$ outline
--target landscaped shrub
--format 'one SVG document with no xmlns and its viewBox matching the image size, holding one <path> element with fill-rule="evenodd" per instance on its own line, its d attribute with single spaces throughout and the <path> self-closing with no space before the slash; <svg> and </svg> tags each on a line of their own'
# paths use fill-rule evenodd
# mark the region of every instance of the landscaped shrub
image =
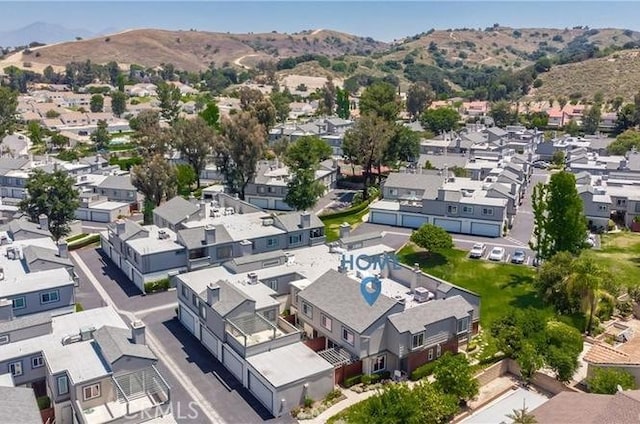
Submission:
<svg viewBox="0 0 640 424">
<path fill-rule="evenodd" d="M 67 243 L 74 242 L 72 241 L 78 240 L 84 237 L 86 237 L 89 235 L 85 233 L 81 233 L 83 234 L 78 234 L 70 237 L 66 239 Z"/>
<path fill-rule="evenodd" d="M 325 396 L 324 403 L 327 404 L 331 404 L 342 396 L 342 392 L 338 389 L 334 389 Z"/>
<path fill-rule="evenodd" d="M 311 408 L 311 407 L 313 404 L 313 399 L 307 396 L 305 396 L 304 401 L 304 407 L 307 408 Z"/>
<path fill-rule="evenodd" d="M 420 366 L 411 373 L 410 378 L 412 381 L 416 381 L 432 375 L 436 365 L 438 361 L 433 361 Z"/>
<path fill-rule="evenodd" d="M 368 206 L 369 202 L 365 202 L 358 205 L 339 212 L 328 214 L 321 215 L 320 218 L 322 220 L 332 219 L 350 216 L 356 214 L 365 210 Z"/>
<path fill-rule="evenodd" d="M 170 286 L 170 282 L 168 278 L 148 282 L 144 284 L 144 289 L 145 293 L 151 293 L 168 290 Z"/>
<path fill-rule="evenodd" d="M 68 249 L 71 250 L 79 249 L 100 241 L 100 235 L 98 234 L 93 234 L 77 240 L 76 240 L 72 242 L 68 243 Z"/>
<path fill-rule="evenodd" d="M 360 375 L 353 376 L 345 379 L 343 383 L 344 387 L 348 388 L 360 383 L 363 376 L 362 374 L 358 374 Z"/>
<path fill-rule="evenodd" d="M 42 410 L 50 408 L 51 404 L 51 399 L 47 396 L 42 396 L 37 398 L 37 403 L 39 410 Z"/>
</svg>

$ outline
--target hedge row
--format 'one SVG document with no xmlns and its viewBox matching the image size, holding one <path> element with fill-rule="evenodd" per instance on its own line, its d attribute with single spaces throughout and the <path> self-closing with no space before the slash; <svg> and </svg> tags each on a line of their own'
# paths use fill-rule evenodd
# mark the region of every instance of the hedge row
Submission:
<svg viewBox="0 0 640 424">
<path fill-rule="evenodd" d="M 429 376 L 432 375 L 437 364 L 437 361 L 433 361 L 425 364 L 418 367 L 411 373 L 410 378 L 413 381 L 417 381 Z"/>
<path fill-rule="evenodd" d="M 360 383 L 367 385 L 374 384 L 384 380 L 388 380 L 392 374 L 388 371 L 382 371 L 382 372 L 365 375 L 361 374 L 356 375 L 345 379 L 343 385 L 344 387 L 348 388 Z"/>
<path fill-rule="evenodd" d="M 66 239 L 67 243 L 71 243 L 72 242 L 83 238 L 88 236 L 88 234 L 86 233 L 82 233 L 70 237 Z"/>
<path fill-rule="evenodd" d="M 167 291 L 170 286 L 170 282 L 169 278 L 159 279 L 161 280 L 151 281 L 144 284 L 144 289 L 145 293 L 151 293 L 163 291 Z"/>
<path fill-rule="evenodd" d="M 324 215 L 320 215 L 319 218 L 324 221 L 325 220 L 340 218 L 350 216 L 356 214 L 365 210 L 369 205 L 369 200 L 358 205 L 352 207 L 348 209 L 334 213 Z"/>
<path fill-rule="evenodd" d="M 73 250 L 81 248 L 92 244 L 100 241 L 100 235 L 98 234 L 92 234 L 82 238 L 74 241 L 70 243 L 68 243 L 68 248 L 69 250 Z"/>
</svg>

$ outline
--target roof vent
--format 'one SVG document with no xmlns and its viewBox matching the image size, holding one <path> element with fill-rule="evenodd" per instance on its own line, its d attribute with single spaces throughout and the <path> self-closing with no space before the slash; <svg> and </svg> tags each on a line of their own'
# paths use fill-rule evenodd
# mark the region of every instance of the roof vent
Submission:
<svg viewBox="0 0 640 424">
<path fill-rule="evenodd" d="M 248 274 L 248 283 L 251 284 L 257 284 L 258 282 L 258 277 L 257 273 L 253 272 L 252 272 Z"/>
<path fill-rule="evenodd" d="M 167 239 L 170 237 L 166 230 L 159 230 L 158 233 L 158 239 L 162 240 Z"/>
</svg>

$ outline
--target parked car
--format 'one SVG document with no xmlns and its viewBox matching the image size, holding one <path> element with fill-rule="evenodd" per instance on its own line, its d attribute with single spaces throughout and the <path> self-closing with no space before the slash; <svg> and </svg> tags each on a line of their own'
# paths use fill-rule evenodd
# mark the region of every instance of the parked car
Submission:
<svg viewBox="0 0 640 424">
<path fill-rule="evenodd" d="M 470 251 L 469 257 L 477 259 L 482 257 L 485 253 L 486 249 L 486 245 L 483 243 L 475 243 Z"/>
<path fill-rule="evenodd" d="M 496 261 L 501 261 L 504 259 L 505 253 L 505 249 L 501 247 L 494 247 L 491 251 L 491 252 L 489 256 L 489 260 Z"/>
<path fill-rule="evenodd" d="M 513 254 L 511 260 L 512 264 L 522 264 L 525 262 L 526 256 L 525 252 L 522 250 L 516 250 Z"/>
<path fill-rule="evenodd" d="M 538 161 L 533 163 L 532 167 L 542 169 L 546 169 L 550 167 L 550 163 L 549 163 L 545 161 Z"/>
</svg>

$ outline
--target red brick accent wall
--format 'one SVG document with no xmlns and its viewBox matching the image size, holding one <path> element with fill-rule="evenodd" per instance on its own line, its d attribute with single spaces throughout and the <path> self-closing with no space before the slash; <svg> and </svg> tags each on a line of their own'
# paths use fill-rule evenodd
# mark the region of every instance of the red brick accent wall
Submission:
<svg viewBox="0 0 640 424">
<path fill-rule="evenodd" d="M 305 344 L 315 352 L 318 352 L 324 350 L 326 345 L 326 341 L 324 336 L 323 336 L 312 339 L 308 339 L 304 341 Z"/>
<path fill-rule="evenodd" d="M 436 346 L 435 346 L 422 350 L 410 353 L 408 357 L 408 373 L 412 372 L 418 367 L 429 362 L 428 355 L 429 350 L 433 349 L 433 360 L 437 359 L 436 356 L 437 353 Z M 458 340 L 454 337 L 441 345 L 441 354 L 447 352 L 458 353 Z"/>
</svg>

